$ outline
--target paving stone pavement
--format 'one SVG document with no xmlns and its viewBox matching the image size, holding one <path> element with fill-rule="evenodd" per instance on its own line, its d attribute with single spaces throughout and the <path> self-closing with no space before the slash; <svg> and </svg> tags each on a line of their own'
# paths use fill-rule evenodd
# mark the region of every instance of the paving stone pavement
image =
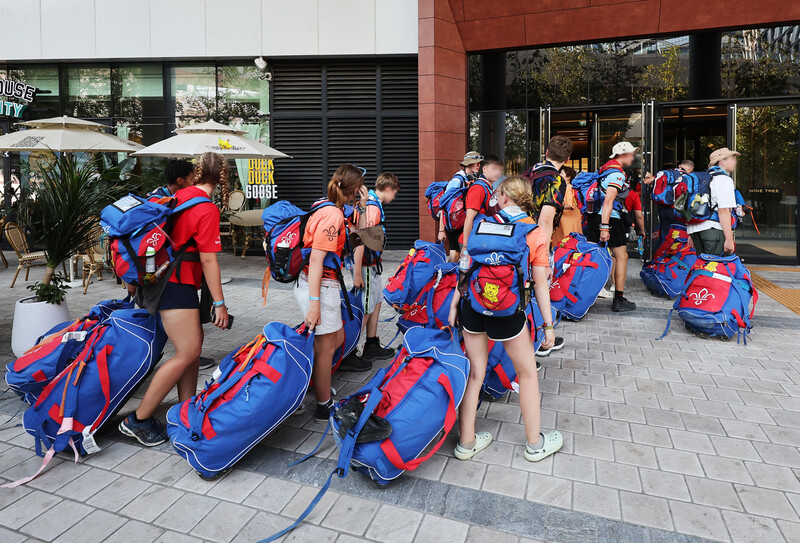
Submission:
<svg viewBox="0 0 800 543">
<path fill-rule="evenodd" d="M 338 480 L 306 522 L 282 541 L 337 542 L 596 542 L 800 542 L 800 317 L 768 297 L 761 297 L 748 346 L 691 336 L 674 320 L 670 335 L 660 341 L 670 303 L 647 294 L 638 279 L 638 264 L 632 262 L 626 295 L 640 306 L 634 314 L 614 315 L 608 301 L 600 301 L 580 323 L 562 322 L 556 331 L 566 339 L 566 348 L 541 360 L 542 427 L 557 428 L 566 436 L 562 452 L 535 465 L 522 459 L 524 433 L 515 396 L 481 405 L 477 428 L 493 432 L 496 442 L 472 461 L 461 462 L 451 457 L 456 432 L 433 458 L 386 489 L 377 489 L 356 472 Z M 329 436 L 316 457 L 291 469 L 286 464 L 312 450 L 324 430 L 305 413 L 293 417 L 251 451 L 225 479 L 203 482 L 168 444 L 149 450 L 118 434 L 111 423 L 100 434 L 101 452 L 75 464 L 66 456 L 56 458 L 41 477 L 17 489 L 0 489 L 0 541 L 112 542 L 256 542 L 289 524 L 303 510 L 335 465 L 336 449 Z M 265 261 L 257 257 L 239 258 L 226 254 L 222 258 L 223 274 L 233 279 L 223 288 L 236 324 L 231 332 L 208 328 L 203 354 L 218 359 L 251 338 L 270 320 L 301 322 L 289 286 L 272 283 L 266 308 L 260 304 L 260 283 Z M 11 480 L 33 473 L 41 461 L 34 456 L 32 439 L 17 426 L 23 404 L 8 392 L 0 397 L 0 479 Z M 10 341 L 14 301 L 27 294 L 23 280 L 13 290 L 8 289 L 16 262 L 0 271 L 0 363 L 11 362 Z M 112 279 L 93 283 L 85 297 L 76 287 L 67 296 L 73 318 L 83 314 L 95 302 L 124 294 Z M 370 374 L 341 373 L 333 379 L 340 395 L 354 391 Z M 386 268 L 391 274 L 403 253 L 389 251 Z M 384 343 L 395 334 L 393 322 L 379 325 Z M 121 413 L 134 409 L 142 395 L 140 389 Z M 163 410 L 178 399 L 174 392 L 167 398 Z"/>
</svg>

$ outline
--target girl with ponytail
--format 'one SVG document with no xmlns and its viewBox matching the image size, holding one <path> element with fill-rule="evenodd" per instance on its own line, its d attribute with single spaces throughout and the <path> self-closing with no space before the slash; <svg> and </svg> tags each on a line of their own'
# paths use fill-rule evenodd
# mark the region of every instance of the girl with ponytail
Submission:
<svg viewBox="0 0 800 543">
<path fill-rule="evenodd" d="M 316 209 L 307 222 L 303 239 L 303 247 L 311 250 L 308 263 L 295 284 L 294 295 L 300 309 L 305 316 L 305 323 L 308 328 L 315 331 L 314 342 L 314 363 L 312 375 L 316 400 L 315 421 L 327 423 L 333 403 L 331 395 L 331 371 L 333 354 L 343 342 L 344 334 L 342 329 L 340 284 L 342 255 L 346 238 L 345 218 L 342 209 L 345 204 L 358 201 L 357 206 L 360 212 L 360 217 L 364 217 L 368 193 L 364 185 L 365 170 L 351 164 L 338 166 L 327 186 L 327 197 L 315 203 Z"/>
<path fill-rule="evenodd" d="M 465 351 L 470 361 L 470 373 L 459 413 L 460 440 L 454 451 L 455 458 L 468 460 L 493 442 L 490 432 L 475 432 L 476 414 L 488 362 L 489 340 L 501 342 L 512 361 L 518 377 L 520 405 L 527 437 L 527 446 L 524 452 L 525 459 L 532 462 L 539 461 L 559 450 L 563 443 L 563 437 L 556 429 L 544 435 L 540 431 L 541 412 L 535 351 L 525 313 L 520 310 L 509 316 L 491 316 L 477 312 L 467 297 L 461 304 L 461 291 L 455 290 L 449 318 L 450 324 L 455 326 L 457 317 L 464 332 Z M 541 349 L 551 348 L 555 340 L 549 294 L 549 239 L 545 239 L 544 230 L 537 227 L 526 235 L 528 251 L 520 265 L 529 267 L 527 277 L 532 283 L 536 301 L 544 318 L 545 339 Z M 521 177 L 513 176 L 503 180 L 496 191 L 500 223 L 534 223 L 529 214 L 533 211 L 531 184 Z M 487 282 L 484 293 L 491 294 Z M 472 242 L 477 229 L 473 229 Z M 476 295 L 468 291 L 467 296 Z"/>
<path fill-rule="evenodd" d="M 140 289 L 137 302 L 154 314 L 158 311 L 165 331 L 175 348 L 174 356 L 162 364 L 153 377 L 137 410 L 126 417 L 119 425 L 120 432 L 136 439 L 145 446 L 154 446 L 164 442 L 168 439 L 161 423 L 153 415 L 167 395 L 177 385 L 179 403 L 187 400 L 196 393 L 200 358 L 204 335 L 201 322 L 208 322 L 210 314 L 201 315 L 198 291 L 205 281 L 213 301 L 214 313 L 213 325 L 226 330 L 229 319 L 221 284 L 217 253 L 221 250 L 220 233 L 220 211 L 209 197 L 219 187 L 223 203 L 227 198 L 228 162 L 219 154 L 207 153 L 196 159 L 192 185 L 178 190 L 174 196 L 177 206 L 196 198 L 197 204 L 173 215 L 170 237 L 175 248 L 185 248 L 183 255 L 176 258 L 177 264 L 169 268 L 156 284 Z"/>
</svg>

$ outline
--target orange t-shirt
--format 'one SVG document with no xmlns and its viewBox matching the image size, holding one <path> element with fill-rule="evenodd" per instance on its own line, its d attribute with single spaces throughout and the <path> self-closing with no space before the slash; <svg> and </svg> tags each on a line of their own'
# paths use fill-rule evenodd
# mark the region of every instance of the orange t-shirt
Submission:
<svg viewBox="0 0 800 543">
<path fill-rule="evenodd" d="M 303 241 L 304 248 L 310 248 L 334 253 L 341 258 L 346 238 L 345 223 L 344 215 L 341 209 L 335 206 L 326 206 L 312 214 L 306 225 Z M 337 270 L 323 267 L 323 278 L 337 279 Z"/>
<path fill-rule="evenodd" d="M 526 238 L 529 250 L 529 266 L 549 266 L 549 252 L 550 240 L 545 239 L 543 228 L 536 228 L 534 231 L 530 232 Z"/>
</svg>

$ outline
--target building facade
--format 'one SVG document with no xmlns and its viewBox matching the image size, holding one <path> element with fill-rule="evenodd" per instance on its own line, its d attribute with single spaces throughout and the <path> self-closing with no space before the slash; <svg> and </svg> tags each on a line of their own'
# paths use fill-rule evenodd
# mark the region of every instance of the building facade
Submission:
<svg viewBox="0 0 800 543">
<path fill-rule="evenodd" d="M 321 196 L 334 169 L 343 161 L 366 167 L 368 183 L 385 169 L 399 174 L 403 188 L 395 204 L 387 208 L 387 220 L 392 226 L 394 244 L 405 247 L 419 235 L 416 217 L 418 187 L 417 0 L 350 0 L 341 3 L 322 0 L 123 0 L 105 3 L 89 0 L 36 0 L 0 5 L 0 81 L 21 81 L 38 89 L 30 102 L 0 95 L 1 101 L 24 106 L 21 111 L 0 109 L 0 131 L 16 130 L 15 122 L 61 115 L 77 116 L 106 124 L 115 134 L 148 145 L 172 135 L 173 129 L 210 119 L 233 125 L 295 158 L 274 161 L 274 177 L 278 196 L 305 207 Z M 22 173 L 29 153 L 4 158 L 5 180 Z M 250 177 L 248 161 L 237 161 L 233 178 L 244 190 Z M 253 60 L 262 56 L 268 63 L 271 79 L 267 81 Z M 266 199 L 251 199 L 250 206 L 263 206 Z"/>
<path fill-rule="evenodd" d="M 517 173 L 542 158 L 547 140 L 555 134 L 568 135 L 576 144 L 572 165 L 578 170 L 592 170 L 602 164 L 614 143 L 627 138 L 642 149 L 634 174 L 670 167 L 683 158 L 693 159 L 701 169 L 707 167 L 710 150 L 726 145 L 743 153 L 735 180 L 754 214 L 737 233 L 738 252 L 750 261 L 798 263 L 797 199 L 800 171 L 798 120 L 800 108 L 800 4 L 769 1 L 754 6 L 737 0 L 705 3 L 701 12 L 685 0 L 642 0 L 627 2 L 600 0 L 521 2 L 510 0 L 430 0 L 419 3 L 420 178 L 424 181 L 450 178 L 466 148 L 504 156 L 507 172 Z M 430 239 L 435 232 L 420 197 L 420 233 Z"/>
<path fill-rule="evenodd" d="M 628 138 L 642 148 L 637 173 L 669 166 L 690 157 L 702 168 L 711 149 L 728 144 L 744 154 L 736 180 L 754 214 L 737 236 L 746 258 L 795 264 L 798 258 L 797 194 L 800 181 L 798 122 L 800 115 L 800 3 L 765 0 L 755 9 L 743 0 L 710 0 L 699 13 L 688 0 L 574 0 L 525 2 L 514 0 L 131 0 L 36 0 L 0 5 L 0 80 L 23 82 L 38 89 L 31 102 L 0 95 L 0 131 L 14 130 L 17 121 L 66 114 L 97 120 L 117 134 L 147 145 L 169 136 L 174 128 L 212 118 L 241 128 L 293 157 L 273 164 L 278 195 L 305 207 L 321 194 L 333 168 L 345 161 L 367 167 L 369 181 L 384 169 L 399 174 L 402 187 L 398 201 L 387 209 L 394 247 L 405 247 L 417 237 L 433 239 L 435 228 L 425 205 L 424 190 L 430 182 L 450 178 L 468 147 L 504 157 L 509 172 L 518 172 L 542 158 L 546 141 L 555 134 L 567 135 L 577 144 L 572 164 L 577 170 L 595 169 L 615 141 Z M 20 172 L 18 158 L 4 158 L 4 180 Z M 257 56 L 266 59 L 273 79 L 267 82 L 253 62 Z M 247 162 L 238 161 L 235 176 L 243 186 L 249 177 Z"/>
</svg>

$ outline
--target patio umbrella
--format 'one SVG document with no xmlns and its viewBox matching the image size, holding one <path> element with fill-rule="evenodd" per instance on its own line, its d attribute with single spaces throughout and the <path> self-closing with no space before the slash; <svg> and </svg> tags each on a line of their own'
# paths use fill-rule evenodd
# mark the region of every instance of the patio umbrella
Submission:
<svg viewBox="0 0 800 543">
<path fill-rule="evenodd" d="M 98 123 L 81 119 L 64 116 L 24 122 L 17 124 L 31 128 L 0 136 L 0 151 L 52 151 L 75 152 L 115 152 L 130 153 L 144 147 L 131 141 L 103 132 L 108 127 Z"/>
<path fill-rule="evenodd" d="M 161 141 L 134 153 L 133 156 L 155 156 L 175 158 L 189 158 L 201 155 L 207 152 L 217 153 L 229 159 L 263 159 L 290 158 L 288 155 L 250 138 L 243 136 L 247 132 L 213 121 L 206 122 L 174 130 L 177 135 Z"/>
</svg>

